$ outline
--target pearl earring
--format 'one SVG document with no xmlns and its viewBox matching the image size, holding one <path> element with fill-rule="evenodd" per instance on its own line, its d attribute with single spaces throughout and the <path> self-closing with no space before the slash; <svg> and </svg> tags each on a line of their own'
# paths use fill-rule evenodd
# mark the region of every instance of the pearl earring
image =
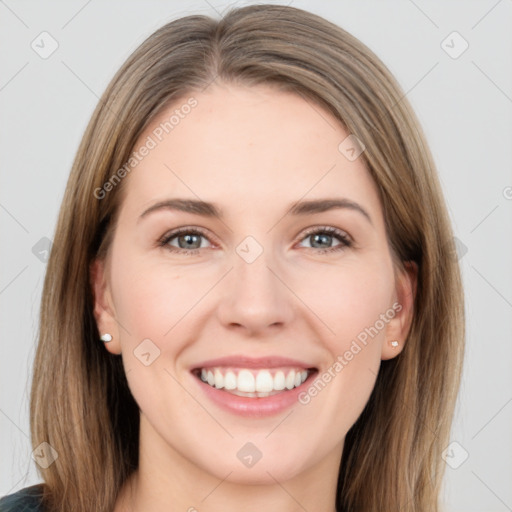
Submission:
<svg viewBox="0 0 512 512">
<path fill-rule="evenodd" d="M 395 348 L 398 347 L 399 343 L 397 340 L 394 340 L 390 342 L 391 346 Z"/>
<path fill-rule="evenodd" d="M 108 343 L 109 342 L 113 339 L 111 334 L 107 333 L 101 335 L 100 340 L 104 342 L 104 343 Z"/>
</svg>

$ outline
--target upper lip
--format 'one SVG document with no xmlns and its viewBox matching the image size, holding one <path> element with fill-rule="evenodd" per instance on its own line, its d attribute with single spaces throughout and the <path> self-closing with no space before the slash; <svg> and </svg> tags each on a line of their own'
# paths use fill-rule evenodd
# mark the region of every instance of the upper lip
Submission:
<svg viewBox="0 0 512 512">
<path fill-rule="evenodd" d="M 252 368 L 273 368 L 286 366 L 303 368 L 308 369 L 317 369 L 309 363 L 302 361 L 296 359 L 278 356 L 269 356 L 256 358 L 240 355 L 238 356 L 230 356 L 213 359 L 201 362 L 192 366 L 191 370 L 203 368 L 227 366 L 231 367 Z"/>
</svg>

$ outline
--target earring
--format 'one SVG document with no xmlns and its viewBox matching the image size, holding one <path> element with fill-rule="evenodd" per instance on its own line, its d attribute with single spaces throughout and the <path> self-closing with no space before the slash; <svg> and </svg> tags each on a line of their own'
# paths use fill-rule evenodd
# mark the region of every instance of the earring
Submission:
<svg viewBox="0 0 512 512">
<path fill-rule="evenodd" d="M 108 343 L 109 342 L 113 339 L 111 334 L 107 333 L 101 335 L 100 340 L 104 342 L 104 343 Z"/>
<path fill-rule="evenodd" d="M 394 340 L 390 342 L 391 346 L 395 348 L 398 347 L 399 343 L 397 340 Z"/>
</svg>

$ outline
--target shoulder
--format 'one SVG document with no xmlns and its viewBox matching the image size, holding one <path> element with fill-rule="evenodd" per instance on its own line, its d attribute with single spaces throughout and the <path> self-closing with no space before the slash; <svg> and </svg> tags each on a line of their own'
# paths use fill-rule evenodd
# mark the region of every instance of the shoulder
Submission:
<svg viewBox="0 0 512 512">
<path fill-rule="evenodd" d="M 29 487 L 26 487 L 14 493 L 4 496 L 0 498 L 0 512 L 43 512 L 43 508 L 40 504 L 43 491 L 43 484 L 37 484 Z"/>
</svg>

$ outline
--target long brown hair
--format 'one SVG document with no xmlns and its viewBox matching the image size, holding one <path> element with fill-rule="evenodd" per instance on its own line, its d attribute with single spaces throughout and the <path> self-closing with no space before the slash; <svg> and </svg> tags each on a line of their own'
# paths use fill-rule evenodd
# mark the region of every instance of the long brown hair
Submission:
<svg viewBox="0 0 512 512">
<path fill-rule="evenodd" d="M 108 86 L 92 116 L 77 153 L 63 199 L 44 284 L 40 322 L 40 336 L 36 354 L 30 404 L 32 447 L 47 441 L 59 456 L 48 468 L 39 470 L 44 482 L 44 504 L 50 512 L 112 511 L 120 488 L 138 464 L 139 410 L 128 387 L 120 357 L 107 352 L 100 341 L 94 318 L 89 269 L 92 261 L 108 252 L 125 179 L 99 200 L 96 193 L 128 160 L 135 143 L 149 123 L 170 104 L 206 87 L 216 79 L 235 84 L 273 84 L 328 110 L 352 134 L 362 141 L 366 148 L 362 155 L 380 193 L 388 236 L 398 267 L 410 260 L 418 264 L 418 286 L 414 304 L 414 319 L 403 351 L 393 359 L 382 361 L 375 387 L 364 410 L 347 435 L 340 464 L 336 507 L 338 511 L 437 512 L 444 465 L 441 454 L 448 442 L 460 379 L 464 342 L 464 307 L 459 265 L 454 251 L 452 230 L 433 160 L 418 122 L 400 86 L 380 60 L 355 37 L 321 17 L 297 8 L 269 5 L 255 5 L 230 10 L 220 21 L 194 14 L 165 24 L 142 43 L 121 67 Z"/>
</svg>

